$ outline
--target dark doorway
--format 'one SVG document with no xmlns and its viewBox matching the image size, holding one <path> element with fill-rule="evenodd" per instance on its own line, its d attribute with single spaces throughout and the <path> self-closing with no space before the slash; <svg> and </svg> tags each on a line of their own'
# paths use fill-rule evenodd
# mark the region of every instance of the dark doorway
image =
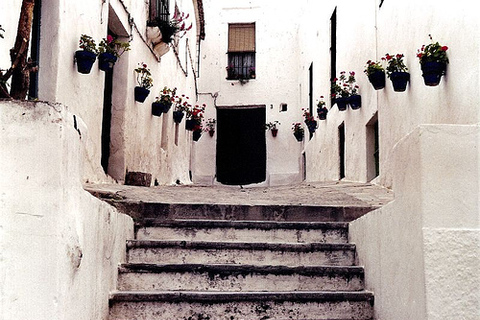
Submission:
<svg viewBox="0 0 480 320">
<path fill-rule="evenodd" d="M 112 106 L 113 78 L 113 68 L 110 70 L 105 72 L 104 101 L 103 106 L 102 133 L 101 140 L 101 148 L 102 152 L 101 157 L 101 164 L 103 169 L 105 173 L 108 173 L 108 167 L 110 154 L 111 128 L 112 110 L 111 112 Z M 112 34 L 110 31 L 109 33 L 111 36 Z"/>
<path fill-rule="evenodd" d="M 216 159 L 217 181 L 229 185 L 244 185 L 262 182 L 266 180 L 266 159 L 265 118 L 265 107 L 243 107 L 234 109 L 230 108 L 221 108 L 217 109 L 217 154 Z"/>
<path fill-rule="evenodd" d="M 343 122 L 338 128 L 339 146 L 339 178 L 341 179 L 345 178 L 345 126 Z"/>
</svg>

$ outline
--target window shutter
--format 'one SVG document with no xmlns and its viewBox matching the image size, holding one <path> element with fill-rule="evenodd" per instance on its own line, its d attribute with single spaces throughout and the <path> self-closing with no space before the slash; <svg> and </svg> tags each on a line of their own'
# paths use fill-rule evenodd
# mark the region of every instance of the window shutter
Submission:
<svg viewBox="0 0 480 320">
<path fill-rule="evenodd" d="M 250 23 L 246 24 L 229 24 L 229 35 L 228 52 L 255 52 L 255 23 Z"/>
</svg>

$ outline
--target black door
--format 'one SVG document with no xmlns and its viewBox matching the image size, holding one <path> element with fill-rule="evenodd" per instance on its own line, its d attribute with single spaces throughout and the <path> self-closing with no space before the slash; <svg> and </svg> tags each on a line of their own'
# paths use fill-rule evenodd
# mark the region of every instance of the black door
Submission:
<svg viewBox="0 0 480 320">
<path fill-rule="evenodd" d="M 264 127 L 265 123 L 265 107 L 256 107 L 252 108 L 232 109 L 217 109 L 217 156 L 216 161 L 217 177 L 217 181 L 229 185 L 243 185 L 262 182 L 266 180 L 266 148 L 265 131 Z"/>
</svg>

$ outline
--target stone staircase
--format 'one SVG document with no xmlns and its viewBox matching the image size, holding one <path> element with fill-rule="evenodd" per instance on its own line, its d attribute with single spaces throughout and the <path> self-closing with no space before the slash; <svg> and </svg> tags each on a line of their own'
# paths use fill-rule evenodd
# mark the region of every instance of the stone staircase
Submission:
<svg viewBox="0 0 480 320">
<path fill-rule="evenodd" d="M 373 320 L 373 294 L 364 290 L 364 269 L 355 265 L 355 244 L 348 244 L 348 222 L 244 221 L 177 218 L 173 219 L 143 219 L 137 227 L 136 238 L 127 242 L 127 263 L 119 267 L 118 290 L 112 294 L 110 301 L 110 320 L 263 320 L 267 319 L 338 320 Z"/>
</svg>

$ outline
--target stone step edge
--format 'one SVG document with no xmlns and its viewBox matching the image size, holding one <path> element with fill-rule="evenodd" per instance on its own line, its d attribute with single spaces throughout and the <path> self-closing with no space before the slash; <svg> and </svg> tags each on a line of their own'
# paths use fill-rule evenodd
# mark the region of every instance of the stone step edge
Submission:
<svg viewBox="0 0 480 320">
<path fill-rule="evenodd" d="M 276 230 L 275 229 L 301 230 L 342 229 L 348 231 L 348 223 L 344 222 L 300 222 L 272 221 L 237 220 L 224 220 L 196 219 L 186 219 L 164 220 L 150 219 L 146 218 L 140 223 L 136 223 L 136 228 L 155 227 L 191 228 L 222 228 L 245 229 Z"/>
<path fill-rule="evenodd" d="M 144 291 L 118 291 L 110 293 L 110 302 L 169 302 L 167 303 L 186 302 L 220 303 L 231 302 L 256 302 L 260 301 L 289 302 L 330 302 L 353 301 L 368 301 L 373 307 L 374 299 L 373 292 L 365 291 L 338 291 L 334 292 L 328 291 L 299 291 L 277 292 L 222 292 L 200 291 L 164 291 L 160 292 Z"/>
<path fill-rule="evenodd" d="M 357 276 L 364 277 L 364 268 L 359 266 L 273 266 L 251 265 L 214 264 L 155 264 L 133 263 L 120 264 L 119 273 L 156 273 L 171 272 L 186 273 L 190 272 L 203 273 L 210 273 L 223 275 L 230 274 L 258 274 L 265 275 L 269 274 L 280 275 L 290 275 L 319 276 Z"/>
<path fill-rule="evenodd" d="M 281 251 L 304 252 L 309 252 L 327 250 L 327 251 L 342 250 L 354 251 L 356 248 L 355 244 L 345 243 L 273 243 L 227 242 L 194 241 L 163 240 L 127 240 L 127 249 L 142 248 L 168 248 L 191 249 L 219 249 L 259 250 Z"/>
</svg>

